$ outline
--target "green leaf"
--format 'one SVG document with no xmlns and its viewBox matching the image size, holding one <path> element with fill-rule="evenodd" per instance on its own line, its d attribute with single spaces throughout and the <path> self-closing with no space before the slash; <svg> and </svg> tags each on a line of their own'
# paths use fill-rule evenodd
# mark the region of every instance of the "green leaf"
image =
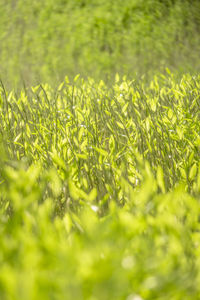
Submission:
<svg viewBox="0 0 200 300">
<path fill-rule="evenodd" d="M 158 165 L 157 170 L 157 181 L 158 185 L 163 193 L 165 193 L 165 186 L 164 177 L 163 170 L 160 165 L 159 167 Z"/>
<path fill-rule="evenodd" d="M 120 127 L 122 129 L 124 129 L 124 127 L 122 123 L 117 121 L 116 122 L 119 128 Z"/>
<path fill-rule="evenodd" d="M 120 74 L 116 73 L 115 78 L 115 82 L 118 83 L 120 79 L 119 75 Z"/>
<path fill-rule="evenodd" d="M 108 156 L 108 152 L 105 150 L 101 148 L 95 147 L 92 148 L 95 150 L 103 156 Z"/>
<path fill-rule="evenodd" d="M 190 181 L 194 180 L 195 177 L 197 173 L 197 165 L 198 164 L 194 163 L 190 170 L 189 175 L 189 180 L 192 180 Z"/>
<path fill-rule="evenodd" d="M 14 143 L 18 142 L 18 141 L 22 135 L 22 132 L 20 132 L 14 140 Z"/>
<path fill-rule="evenodd" d="M 178 126 L 177 126 L 176 130 L 178 135 L 180 139 L 182 139 L 184 134 L 182 129 Z"/>
<path fill-rule="evenodd" d="M 66 165 L 62 158 L 58 155 L 56 151 L 51 152 L 53 153 L 50 152 L 50 154 L 54 163 L 55 163 L 55 165 L 60 167 L 61 169 L 66 170 Z"/>
<path fill-rule="evenodd" d="M 74 77 L 74 81 L 73 79 L 74 83 L 77 82 L 78 78 L 79 80 L 80 74 L 78 74 Z"/>
<path fill-rule="evenodd" d="M 92 202 L 93 201 L 96 199 L 97 195 L 97 189 L 95 188 L 93 188 L 90 192 L 88 196 L 88 201 Z"/>
<path fill-rule="evenodd" d="M 58 90 L 59 93 L 62 89 L 64 85 L 64 82 L 63 82 L 59 85 Z"/>
</svg>

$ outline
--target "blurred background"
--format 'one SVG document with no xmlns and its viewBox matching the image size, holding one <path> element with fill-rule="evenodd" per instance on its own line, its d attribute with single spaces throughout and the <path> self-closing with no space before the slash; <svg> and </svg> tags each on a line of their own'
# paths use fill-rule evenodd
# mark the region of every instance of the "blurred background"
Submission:
<svg viewBox="0 0 200 300">
<path fill-rule="evenodd" d="M 34 85 L 40 82 L 48 82 L 54 86 L 63 80 L 65 76 L 74 77 L 78 72 L 84 77 L 90 76 L 96 79 L 111 80 L 117 72 L 132 78 L 144 76 L 147 78 L 159 72 L 165 72 L 166 66 L 178 76 L 185 72 L 196 73 L 200 71 L 200 0 L 194 0 L 68 0 L 0 0 L 0 78 L 5 84 L 7 88 L 14 88 L 26 85 Z"/>
</svg>

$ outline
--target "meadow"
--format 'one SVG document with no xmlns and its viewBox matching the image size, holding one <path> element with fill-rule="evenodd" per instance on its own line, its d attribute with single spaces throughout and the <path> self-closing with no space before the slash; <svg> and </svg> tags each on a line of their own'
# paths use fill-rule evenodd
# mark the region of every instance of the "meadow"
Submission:
<svg viewBox="0 0 200 300">
<path fill-rule="evenodd" d="M 200 76 L 185 75 L 177 82 L 168 69 L 166 75 L 160 74 L 148 84 L 144 81 L 132 80 L 116 75 L 114 84 L 110 87 L 104 81 L 86 80 L 77 75 L 71 82 L 67 77 L 56 89 L 47 84 L 22 89 L 20 93 L 7 91 L 2 82 L 0 90 L 0 125 L 1 146 L 0 169 L 0 266 L 0 299 L 91 299 L 123 299 L 130 300 L 167 299 L 176 300 L 200 298 L 200 236 L 199 231 L 200 199 L 200 121 Z"/>
<path fill-rule="evenodd" d="M 199 0 L 105 0 L 45 0 L 41 1 L 35 0 L 0 0 L 0 77 L 9 89 L 20 88 L 24 85 L 31 86 L 46 82 L 50 83 L 54 88 L 68 76 L 72 80 L 79 72 L 84 79 L 89 76 L 97 80 L 113 81 L 115 74 L 127 75 L 129 79 L 138 78 L 144 75 L 151 81 L 154 75 L 164 71 L 166 67 L 179 77 L 186 73 L 198 74 L 200 70 L 199 56 L 200 50 L 200 9 Z"/>
<path fill-rule="evenodd" d="M 0 0 L 0 300 L 196 300 L 200 299 L 200 96 L 200 0 L 49 0 Z"/>
</svg>

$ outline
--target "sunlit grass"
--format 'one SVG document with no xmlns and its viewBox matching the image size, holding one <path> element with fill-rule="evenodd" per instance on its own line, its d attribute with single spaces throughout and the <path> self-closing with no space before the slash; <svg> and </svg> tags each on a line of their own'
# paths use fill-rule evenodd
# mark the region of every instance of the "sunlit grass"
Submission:
<svg viewBox="0 0 200 300">
<path fill-rule="evenodd" d="M 45 84 L 23 90 L 17 94 L 13 91 L 8 93 L 2 82 L 0 89 L 0 136 L 1 140 L 0 175 L 0 220 L 1 244 L 0 257 L 1 268 L 0 277 L 0 299 L 125 299 L 130 300 L 145 299 L 198 299 L 199 291 L 199 219 L 200 173 L 199 169 L 200 135 L 200 77 L 185 76 L 178 82 L 170 75 L 155 77 L 149 85 L 141 81 L 129 81 L 116 75 L 114 86 L 108 87 L 104 81 L 96 82 L 92 79 L 84 80 L 77 75 L 72 83 L 66 78 L 56 90 Z"/>
</svg>

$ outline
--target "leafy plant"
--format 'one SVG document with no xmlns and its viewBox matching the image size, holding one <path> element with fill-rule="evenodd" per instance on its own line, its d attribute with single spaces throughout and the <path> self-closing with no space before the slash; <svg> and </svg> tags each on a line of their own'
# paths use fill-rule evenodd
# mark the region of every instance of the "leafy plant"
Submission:
<svg viewBox="0 0 200 300">
<path fill-rule="evenodd" d="M 175 80 L 173 74 L 156 76 L 147 86 L 145 81 L 128 80 L 117 75 L 111 88 L 103 81 L 97 82 L 91 78 L 87 80 L 77 76 L 70 82 L 67 78 L 55 89 L 45 83 L 17 93 L 6 91 L 2 82 L 0 90 L 0 231 L 0 299 L 124 299 L 128 300 L 169 299 L 199 299 L 200 262 L 199 257 L 200 171 L 199 154 L 200 148 L 199 95 L 200 77 L 184 75 L 180 81 Z"/>
</svg>

